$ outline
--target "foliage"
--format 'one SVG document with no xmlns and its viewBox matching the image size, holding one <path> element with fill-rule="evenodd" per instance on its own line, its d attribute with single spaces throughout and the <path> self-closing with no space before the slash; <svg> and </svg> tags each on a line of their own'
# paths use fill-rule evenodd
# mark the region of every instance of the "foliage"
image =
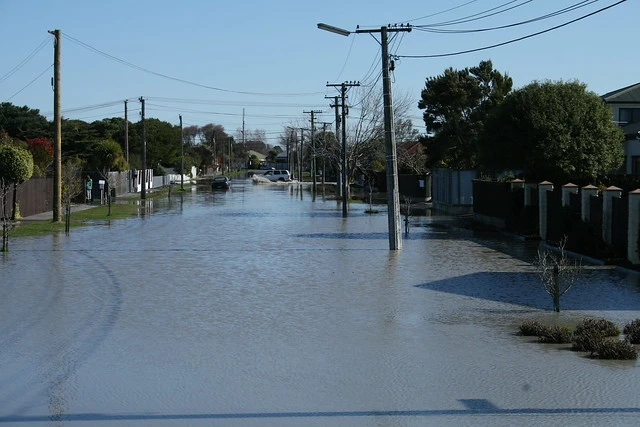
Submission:
<svg viewBox="0 0 640 427">
<path fill-rule="evenodd" d="M 526 321 L 522 323 L 519 327 L 519 331 L 520 335 L 525 336 L 539 336 L 546 330 L 546 326 L 545 326 L 538 321 L 535 320 L 531 321 Z"/>
<path fill-rule="evenodd" d="M 46 176 L 47 169 L 53 160 L 54 152 L 54 147 L 52 142 L 46 138 L 34 138 L 32 139 L 26 139 L 28 149 L 32 155 L 34 164 L 34 176 Z"/>
<path fill-rule="evenodd" d="M 51 126 L 44 116 L 39 114 L 39 110 L 30 108 L 26 106 L 19 107 L 7 102 L 0 103 L 0 130 L 4 130 L 10 137 L 25 140 L 29 138 L 35 138 L 51 136 Z"/>
<path fill-rule="evenodd" d="M 3 186 L 8 186 L 15 183 L 19 183 L 23 182 L 31 177 L 33 173 L 33 158 L 30 152 L 20 147 L 4 144 L 0 144 L 0 180 Z"/>
<path fill-rule="evenodd" d="M 607 339 L 602 342 L 597 350 L 597 353 L 592 353 L 592 357 L 595 357 L 599 359 L 618 360 L 634 360 L 638 358 L 638 351 L 631 343 L 625 340 Z"/>
<path fill-rule="evenodd" d="M 74 198 L 83 193 L 84 186 L 84 182 L 82 178 L 82 167 L 81 162 L 77 159 L 68 159 L 62 164 L 61 177 L 62 192 L 61 197 L 62 204 L 65 208 L 65 233 L 69 235 L 71 219 L 71 204 Z"/>
<path fill-rule="evenodd" d="M 16 184 L 20 183 L 30 178 L 33 172 L 33 159 L 30 153 L 26 150 L 20 147 L 8 144 L 9 139 L 6 134 L 3 134 L 2 143 L 0 143 L 0 216 L 2 223 L 2 241 L 1 252 L 8 252 L 8 245 L 9 237 L 8 233 L 10 216 L 7 211 L 7 195 L 10 188 Z"/>
<path fill-rule="evenodd" d="M 478 148 L 479 164 L 486 172 L 493 173 L 506 169 L 522 170 L 526 179 L 566 182 L 572 179 L 594 179 L 619 167 L 623 158 L 622 132 L 612 120 L 612 113 L 595 93 L 587 91 L 585 84 L 575 82 L 534 82 L 509 94 L 501 105 L 493 111 L 486 123 Z"/>
<path fill-rule="evenodd" d="M 123 155 L 121 146 L 115 140 L 103 140 L 95 143 L 91 146 L 91 156 L 89 160 L 89 166 L 93 169 L 99 171 L 122 171 L 128 169 L 128 165 Z"/>
<path fill-rule="evenodd" d="M 483 124 L 492 109 L 501 104 L 507 94 L 511 91 L 513 83 L 510 77 L 495 70 L 491 61 L 481 61 L 478 66 L 460 70 L 446 69 L 443 74 L 427 79 L 418 104 L 419 109 L 424 109 L 423 118 L 429 135 L 423 139 L 426 145 L 429 167 L 442 166 L 457 169 L 472 169 L 476 167 L 476 144 L 483 130 Z"/>
<path fill-rule="evenodd" d="M 607 337 L 617 337 L 620 333 L 620 329 L 612 322 L 603 318 L 599 319 L 585 319 L 576 326 L 574 333 L 573 345 L 572 348 L 577 351 L 582 351 L 594 353 L 597 353 L 605 341 Z"/>
<path fill-rule="evenodd" d="M 573 334 L 572 329 L 566 326 L 555 325 L 553 326 L 544 328 L 538 335 L 539 341 L 543 343 L 564 344 L 571 343 L 573 338 Z"/>
<path fill-rule="evenodd" d="M 571 262 L 564 249 L 566 244 L 566 236 L 559 243 L 557 252 L 547 249 L 539 251 L 536 260 L 533 262 L 536 267 L 544 289 L 553 298 L 554 312 L 560 312 L 560 297 L 570 290 L 577 279 L 581 271 L 581 263 L 577 260 Z"/>
<path fill-rule="evenodd" d="M 556 325 L 552 326 L 548 326 L 544 325 L 538 321 L 534 320 L 535 321 L 524 321 L 519 327 L 520 336 L 535 336 L 539 338 L 539 342 L 544 343 L 550 343 L 563 344 L 572 343 L 573 333 L 570 327 Z"/>
<path fill-rule="evenodd" d="M 626 336 L 626 340 L 633 344 L 640 344 L 640 319 L 635 319 L 629 323 L 624 326 L 623 332 Z"/>
</svg>

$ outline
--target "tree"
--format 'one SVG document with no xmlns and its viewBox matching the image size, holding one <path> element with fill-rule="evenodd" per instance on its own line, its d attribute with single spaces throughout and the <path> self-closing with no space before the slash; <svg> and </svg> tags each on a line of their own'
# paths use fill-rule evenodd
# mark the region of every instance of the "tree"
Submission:
<svg viewBox="0 0 640 427">
<path fill-rule="evenodd" d="M 110 171 L 120 171 L 127 170 L 128 166 L 124 157 L 121 146 L 116 141 L 108 139 L 108 140 L 99 141 L 92 145 L 89 162 L 89 166 L 93 169 L 99 171 L 105 170 Z"/>
<path fill-rule="evenodd" d="M 7 212 L 7 195 L 12 186 L 23 182 L 30 178 L 33 172 L 33 159 L 30 153 L 26 150 L 16 146 L 10 145 L 6 142 L 6 138 L 2 138 L 5 142 L 0 144 L 0 214 L 2 217 L 2 236 L 3 242 L 1 251 L 5 253 L 8 249 L 8 239 L 9 221 L 10 217 Z"/>
<path fill-rule="evenodd" d="M 422 92 L 418 107 L 425 110 L 423 116 L 428 134 L 423 140 L 426 146 L 427 156 L 430 167 L 442 166 L 458 169 L 472 169 L 476 167 L 476 145 L 483 128 L 483 123 L 491 110 L 501 103 L 512 88 L 513 83 L 511 78 L 493 69 L 492 61 L 483 61 L 477 66 L 460 70 L 446 69 L 442 75 L 428 78 Z"/>
<path fill-rule="evenodd" d="M 577 260 L 571 262 L 568 257 L 564 249 L 567 241 L 566 235 L 559 243 L 557 252 L 547 249 L 541 251 L 539 250 L 534 264 L 537 268 L 544 290 L 553 298 L 554 312 L 560 312 L 560 297 L 570 290 L 577 279 L 581 271 L 581 263 Z"/>
<path fill-rule="evenodd" d="M 0 103 L 0 129 L 5 131 L 10 137 L 24 140 L 28 138 L 51 137 L 51 125 L 44 116 L 39 114 L 39 110 L 30 108 L 26 106 L 19 107 L 7 102 Z"/>
<path fill-rule="evenodd" d="M 587 91 L 585 84 L 577 82 L 545 82 L 532 83 L 510 94 L 488 119 L 479 146 L 481 168 L 489 172 L 498 172 L 504 170 L 521 170 L 527 179 L 565 182 L 582 179 L 590 180 L 619 168 L 624 155 L 622 144 L 623 133 L 612 120 L 612 113 L 595 93 Z"/>
<path fill-rule="evenodd" d="M 47 170 L 53 159 L 54 151 L 53 143 L 49 139 L 43 138 L 36 138 L 32 139 L 27 139 L 28 150 L 29 150 L 33 157 L 34 165 L 34 169 L 33 176 L 46 176 Z"/>
<path fill-rule="evenodd" d="M 82 193 L 84 189 L 84 182 L 82 178 L 82 166 L 80 161 L 76 158 L 66 160 L 62 165 L 61 175 L 62 181 L 62 203 L 65 208 L 65 233 L 68 235 L 70 231 L 71 209 L 71 203 L 74 198 Z"/>
</svg>

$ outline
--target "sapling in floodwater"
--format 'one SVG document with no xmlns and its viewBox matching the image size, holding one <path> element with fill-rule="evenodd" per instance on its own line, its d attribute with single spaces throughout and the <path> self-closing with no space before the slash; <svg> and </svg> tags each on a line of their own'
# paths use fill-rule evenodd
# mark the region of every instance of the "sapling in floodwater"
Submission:
<svg viewBox="0 0 640 427">
<path fill-rule="evenodd" d="M 553 298 L 554 312 L 560 312 L 560 297 L 570 290 L 580 274 L 582 268 L 580 260 L 575 259 L 571 261 L 564 249 L 568 238 L 564 236 L 559 243 L 557 250 L 546 249 L 542 250 L 538 250 L 538 254 L 534 264 L 537 268 L 539 276 L 545 291 Z"/>
</svg>

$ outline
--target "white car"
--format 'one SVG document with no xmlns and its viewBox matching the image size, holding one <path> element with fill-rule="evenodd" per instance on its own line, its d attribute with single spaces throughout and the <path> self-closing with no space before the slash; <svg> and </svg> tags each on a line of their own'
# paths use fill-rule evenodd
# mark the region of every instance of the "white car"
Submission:
<svg viewBox="0 0 640 427">
<path fill-rule="evenodd" d="M 280 170 L 272 169 L 263 174 L 263 178 L 264 177 L 274 182 L 279 181 L 291 181 L 291 175 L 289 171 L 287 170 Z"/>
</svg>

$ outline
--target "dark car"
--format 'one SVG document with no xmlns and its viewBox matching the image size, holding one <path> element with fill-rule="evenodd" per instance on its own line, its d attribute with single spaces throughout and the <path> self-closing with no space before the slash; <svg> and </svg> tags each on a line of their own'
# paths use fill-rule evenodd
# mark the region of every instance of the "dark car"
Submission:
<svg viewBox="0 0 640 427">
<path fill-rule="evenodd" d="M 212 180 L 211 187 L 213 189 L 222 189 L 226 190 L 231 188 L 231 182 L 229 178 L 221 175 L 222 176 L 217 176 Z"/>
</svg>

